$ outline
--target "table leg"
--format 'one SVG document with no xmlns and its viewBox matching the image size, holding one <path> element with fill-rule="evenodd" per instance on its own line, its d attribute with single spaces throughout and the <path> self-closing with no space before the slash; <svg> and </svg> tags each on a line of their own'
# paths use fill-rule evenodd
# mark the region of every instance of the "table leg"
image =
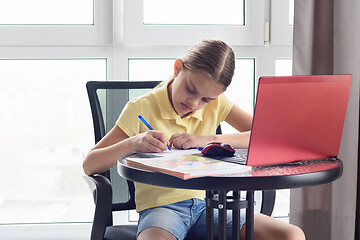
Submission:
<svg viewBox="0 0 360 240">
<path fill-rule="evenodd" d="M 227 202 L 226 196 L 226 192 L 224 191 L 219 191 L 218 209 L 219 213 L 218 218 L 219 216 L 219 225 L 218 239 L 221 240 L 221 239 L 226 240 L 226 233 L 227 217 L 227 213 L 226 200 Z"/>
<path fill-rule="evenodd" d="M 206 240 L 212 240 L 214 235 L 214 228 L 213 230 L 214 222 L 214 214 L 212 206 L 211 208 L 211 203 L 214 195 L 213 192 L 214 191 L 207 190 L 206 193 Z"/>
<path fill-rule="evenodd" d="M 233 227 L 232 226 L 233 234 L 233 239 L 238 240 L 240 239 L 240 209 L 238 208 L 234 208 L 233 211 L 232 221 Z M 233 201 L 236 202 L 240 202 L 240 191 L 233 191 Z"/>
<path fill-rule="evenodd" d="M 246 233 L 245 239 L 248 240 L 253 240 L 253 236 L 254 220 L 254 191 L 247 191 L 246 200 L 247 198 L 248 206 L 246 210 L 246 224 L 245 235 Z"/>
</svg>

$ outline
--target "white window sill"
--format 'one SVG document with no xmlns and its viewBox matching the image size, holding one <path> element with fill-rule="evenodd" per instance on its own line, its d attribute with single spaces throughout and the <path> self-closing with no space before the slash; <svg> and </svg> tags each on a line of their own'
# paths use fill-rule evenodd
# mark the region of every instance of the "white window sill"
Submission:
<svg viewBox="0 0 360 240">
<path fill-rule="evenodd" d="M 24 224 L 4 225 L 0 225 L 0 240 L 86 240 L 90 239 L 91 227 L 92 223 L 62 223 L 60 224 Z"/>
</svg>

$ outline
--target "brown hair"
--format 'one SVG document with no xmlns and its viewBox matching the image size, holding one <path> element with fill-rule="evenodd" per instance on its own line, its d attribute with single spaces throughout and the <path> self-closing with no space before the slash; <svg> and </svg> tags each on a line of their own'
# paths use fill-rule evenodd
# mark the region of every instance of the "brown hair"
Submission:
<svg viewBox="0 0 360 240">
<path fill-rule="evenodd" d="M 221 40 L 205 39 L 198 44 L 189 49 L 186 53 L 182 58 L 183 66 L 187 69 L 194 72 L 202 72 L 209 75 L 213 79 L 224 87 L 224 91 L 230 85 L 232 78 L 234 74 L 235 66 L 235 56 L 233 51 L 231 47 Z"/>
</svg>

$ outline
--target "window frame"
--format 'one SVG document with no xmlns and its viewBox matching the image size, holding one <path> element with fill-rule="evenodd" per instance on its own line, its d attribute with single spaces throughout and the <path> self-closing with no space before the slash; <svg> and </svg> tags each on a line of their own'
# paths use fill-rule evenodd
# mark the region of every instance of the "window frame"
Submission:
<svg viewBox="0 0 360 240">
<path fill-rule="evenodd" d="M 0 225 L 1 239 L 15 239 L 30 240 L 34 239 L 41 240 L 54 240 L 61 239 L 65 240 L 84 239 L 86 235 L 88 237 L 85 239 L 90 239 L 90 235 L 92 223 L 81 223 L 63 224 L 24 224 L 4 225 Z"/>
<path fill-rule="evenodd" d="M 26 45 L 26 46 L 33 45 L 105 45 L 113 43 L 113 7 L 112 0 L 94 0 L 94 24 L 84 25 L 76 24 L 72 25 L 68 24 L 61 25 L 54 24 L 46 25 L 48 24 L 40 25 L 0 25 L 0 32 L 2 33 L 0 39 L 0 45 L 7 45 L 11 46 Z"/>
<path fill-rule="evenodd" d="M 143 25 L 143 0 L 124 0 L 124 30 L 124 44 L 140 44 L 163 45 L 192 45 L 208 37 L 221 39 L 231 45 L 263 45 L 264 41 L 264 33 L 263 29 L 264 23 L 265 2 L 261 0 L 245 0 L 245 26 L 225 25 Z"/>
<path fill-rule="evenodd" d="M 290 15 L 289 11 L 287 11 L 289 8 L 289 0 L 272 0 L 271 3 L 271 24 L 270 41 L 272 45 L 289 45 L 291 46 L 293 42 L 293 26 L 289 24 L 289 15 Z M 286 9 L 286 12 L 285 10 L 281 9 Z"/>
</svg>

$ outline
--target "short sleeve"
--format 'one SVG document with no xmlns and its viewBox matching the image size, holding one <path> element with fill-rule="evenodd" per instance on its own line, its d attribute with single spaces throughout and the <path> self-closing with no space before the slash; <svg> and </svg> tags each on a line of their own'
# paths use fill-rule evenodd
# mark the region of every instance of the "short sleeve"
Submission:
<svg viewBox="0 0 360 240">
<path fill-rule="evenodd" d="M 144 126 L 139 119 L 138 116 L 141 115 L 145 118 L 147 117 L 146 104 L 143 99 L 133 99 L 126 104 L 118 119 L 116 123 L 116 125 L 122 129 L 129 137 L 134 136 L 145 131 Z"/>
</svg>

